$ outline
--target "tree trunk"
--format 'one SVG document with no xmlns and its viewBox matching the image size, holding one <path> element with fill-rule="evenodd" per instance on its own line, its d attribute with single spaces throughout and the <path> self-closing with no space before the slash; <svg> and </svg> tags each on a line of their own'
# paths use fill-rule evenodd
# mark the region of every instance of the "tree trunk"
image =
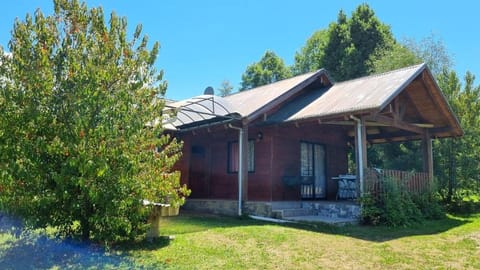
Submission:
<svg viewBox="0 0 480 270">
<path fill-rule="evenodd" d="M 454 143 L 454 139 L 452 138 L 450 139 L 449 156 L 449 178 L 448 187 L 447 202 L 451 202 L 452 200 L 453 195 L 454 191 L 455 173 L 456 170 L 455 165 Z"/>
<path fill-rule="evenodd" d="M 82 218 L 80 221 L 81 230 L 82 236 L 82 240 L 86 241 L 90 239 L 90 225 L 88 221 L 88 218 Z"/>
<path fill-rule="evenodd" d="M 88 197 L 88 194 L 84 193 L 83 196 L 83 211 L 80 212 L 80 223 L 82 238 L 82 240 L 86 241 L 90 239 L 91 225 L 89 221 L 89 217 L 91 217 L 93 213 L 93 208 Z"/>
</svg>

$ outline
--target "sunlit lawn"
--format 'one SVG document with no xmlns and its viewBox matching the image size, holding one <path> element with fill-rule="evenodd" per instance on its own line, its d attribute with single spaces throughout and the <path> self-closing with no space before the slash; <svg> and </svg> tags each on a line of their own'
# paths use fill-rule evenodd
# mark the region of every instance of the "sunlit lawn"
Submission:
<svg viewBox="0 0 480 270">
<path fill-rule="evenodd" d="M 60 259 L 53 263 L 44 265 L 48 268 L 89 268 L 160 268 L 183 269 L 480 269 L 480 214 L 467 217 L 449 217 L 443 220 L 426 222 L 411 228 L 393 228 L 358 226 L 336 227 L 312 224 L 304 225 L 295 224 L 283 225 L 244 219 L 186 214 L 177 217 L 167 218 L 162 221 L 161 233 L 164 237 L 151 243 L 146 242 L 132 243 L 117 246 L 106 256 L 108 263 L 83 263 L 83 260 L 65 260 L 66 264 Z M 9 250 L 16 246 L 15 237 L 4 233 L 0 235 L 0 256 L 14 256 Z M 87 253 L 86 257 L 99 255 Z"/>
<path fill-rule="evenodd" d="M 167 266 L 180 269 L 340 269 L 430 269 L 434 268 L 447 269 L 480 269 L 480 214 L 469 218 L 450 217 L 440 221 L 432 221 L 410 228 L 395 228 L 356 226 L 340 227 L 342 228 L 319 225 L 281 225 L 244 220 L 214 217 L 182 216 L 164 220 L 162 234 L 166 235 L 174 235 L 175 239 L 170 241 L 164 240 L 151 245 L 130 249 L 129 254 L 138 261 L 144 263 L 162 263 Z"/>
</svg>

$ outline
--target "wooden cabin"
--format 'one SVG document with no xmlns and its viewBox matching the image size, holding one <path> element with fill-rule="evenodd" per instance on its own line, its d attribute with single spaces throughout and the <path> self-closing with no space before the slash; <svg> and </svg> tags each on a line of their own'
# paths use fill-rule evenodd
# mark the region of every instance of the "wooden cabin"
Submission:
<svg viewBox="0 0 480 270">
<path fill-rule="evenodd" d="M 271 216 L 271 211 L 264 210 L 276 202 L 309 201 L 333 201 L 339 199 L 339 176 L 347 174 L 347 153 L 350 146 L 355 148 L 357 166 L 355 180 L 357 194 L 366 191 L 365 178 L 367 166 L 366 148 L 370 144 L 414 140 L 422 140 L 425 177 L 419 181 L 430 181 L 433 172 L 432 149 L 432 139 L 461 136 L 463 132 L 456 118 L 426 65 L 422 64 L 381 74 L 335 83 L 324 69 L 230 95 L 223 98 L 211 95 L 204 95 L 168 104 L 166 110 L 176 111 L 174 115 L 163 122 L 167 131 L 184 142 L 183 156 L 176 166 L 181 173 L 181 181 L 193 190 L 184 207 L 232 215 L 247 213 Z"/>
</svg>

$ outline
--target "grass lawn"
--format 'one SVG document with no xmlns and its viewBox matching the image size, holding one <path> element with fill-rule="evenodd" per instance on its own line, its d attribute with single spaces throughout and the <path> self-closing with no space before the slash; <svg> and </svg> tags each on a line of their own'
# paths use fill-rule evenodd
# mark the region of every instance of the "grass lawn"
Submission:
<svg viewBox="0 0 480 270">
<path fill-rule="evenodd" d="M 246 219 L 182 214 L 177 217 L 165 218 L 162 223 L 161 232 L 163 236 L 174 236 L 174 239 L 162 238 L 151 243 L 132 243 L 114 247 L 114 251 L 106 255 L 110 264 L 105 264 L 107 268 L 123 268 L 182 269 L 480 269 L 480 214 L 467 217 L 449 217 L 442 220 L 426 222 L 410 228 L 394 228 L 357 226 L 335 227 L 314 224 L 304 225 L 295 224 L 281 225 Z M 0 267 L 2 259 L 15 244 L 16 238 L 3 232 L 0 236 Z M 102 268 L 104 264 L 82 264 L 82 261 L 67 260 L 69 268 Z M 65 268 L 60 259 L 56 264 L 45 264 L 52 268 Z M 123 258 L 128 261 L 115 261 L 116 257 Z"/>
</svg>

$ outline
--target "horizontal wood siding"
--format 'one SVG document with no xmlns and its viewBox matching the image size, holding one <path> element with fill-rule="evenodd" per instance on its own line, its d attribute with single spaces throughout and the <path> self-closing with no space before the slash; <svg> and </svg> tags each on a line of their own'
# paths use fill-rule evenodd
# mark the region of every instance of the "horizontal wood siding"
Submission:
<svg viewBox="0 0 480 270">
<path fill-rule="evenodd" d="M 248 174 L 248 194 L 247 199 L 253 201 L 263 201 L 300 200 L 300 190 L 299 186 L 286 185 L 284 181 L 284 176 L 300 176 L 300 142 L 305 141 L 324 145 L 326 152 L 327 199 L 335 199 L 337 183 L 330 178 L 347 172 L 346 131 L 341 127 L 311 123 L 298 126 L 292 125 L 260 127 L 249 127 L 249 139 L 255 140 L 255 171 Z M 179 138 L 184 141 L 184 154 L 175 167 L 182 172 L 181 181 L 192 188 L 191 198 L 214 199 L 238 199 L 238 174 L 227 172 L 228 156 L 228 142 L 238 141 L 238 131 L 224 127 L 220 127 L 215 129 L 184 133 Z M 205 149 L 205 159 L 203 163 L 192 154 L 192 147 L 201 147 Z M 205 175 L 191 172 L 192 168 L 199 168 L 204 167 Z M 261 140 L 258 136 L 259 132 L 263 135 Z"/>
<path fill-rule="evenodd" d="M 301 197 L 299 188 L 293 188 L 283 183 L 283 175 L 295 173 L 300 176 L 300 143 L 302 141 L 324 145 L 326 152 L 326 177 L 327 199 L 335 199 L 337 190 L 337 182 L 331 178 L 347 172 L 347 143 L 346 130 L 341 127 L 337 127 L 330 125 L 321 125 L 317 123 L 297 125 L 292 124 L 277 128 L 275 133 L 274 156 L 272 170 L 273 183 L 273 200 L 297 200 Z"/>
<path fill-rule="evenodd" d="M 258 129 L 249 128 L 249 138 L 254 139 L 254 147 L 255 171 L 248 174 L 248 200 L 263 201 L 267 201 L 271 200 L 271 142 L 272 138 L 268 131 L 261 131 Z M 258 132 L 262 132 L 263 138 L 261 139 L 257 138 Z"/>
</svg>

